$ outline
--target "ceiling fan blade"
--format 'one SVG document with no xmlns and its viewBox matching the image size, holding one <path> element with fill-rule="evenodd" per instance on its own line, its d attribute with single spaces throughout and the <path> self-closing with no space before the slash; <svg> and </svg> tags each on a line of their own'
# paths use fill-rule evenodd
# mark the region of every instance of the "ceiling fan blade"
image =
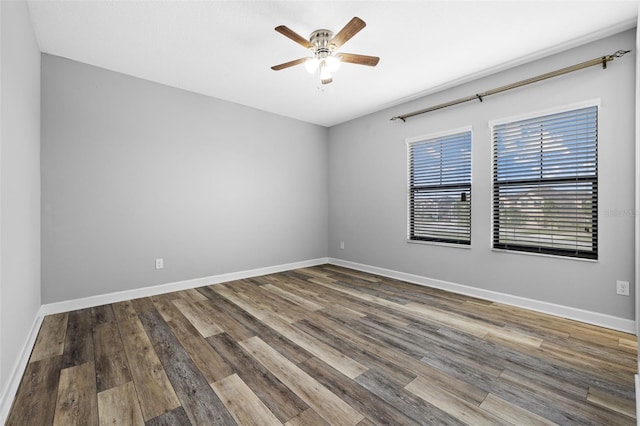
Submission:
<svg viewBox="0 0 640 426">
<path fill-rule="evenodd" d="M 337 53 L 336 56 L 340 58 L 344 62 L 362 65 L 371 66 L 376 66 L 381 58 L 372 56 L 355 54 L 345 53 Z"/>
<path fill-rule="evenodd" d="M 275 30 L 290 39 L 306 48 L 311 48 L 312 46 L 309 41 L 287 27 L 283 25 L 277 27 L 275 27 Z"/>
<path fill-rule="evenodd" d="M 329 44 L 335 46 L 333 47 L 337 49 L 345 43 L 366 26 L 366 23 L 361 19 L 357 17 L 354 17 L 339 31 L 329 43 Z"/>
<path fill-rule="evenodd" d="M 284 63 L 277 65 L 271 67 L 271 69 L 276 71 L 280 70 L 300 64 L 304 63 L 308 58 L 302 58 Z"/>
</svg>

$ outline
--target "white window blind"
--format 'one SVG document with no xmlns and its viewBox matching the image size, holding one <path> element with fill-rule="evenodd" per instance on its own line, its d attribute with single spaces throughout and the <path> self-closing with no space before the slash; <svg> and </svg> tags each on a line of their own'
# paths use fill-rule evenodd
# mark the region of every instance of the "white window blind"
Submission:
<svg viewBox="0 0 640 426">
<path fill-rule="evenodd" d="M 585 108 L 496 125 L 493 130 L 493 248 L 593 259 L 597 259 L 597 105 Z"/>
<path fill-rule="evenodd" d="M 409 220 L 408 231 L 410 240 L 439 242 L 469 245 L 471 240 L 471 131 L 441 137 L 408 142 L 409 190 Z"/>
</svg>

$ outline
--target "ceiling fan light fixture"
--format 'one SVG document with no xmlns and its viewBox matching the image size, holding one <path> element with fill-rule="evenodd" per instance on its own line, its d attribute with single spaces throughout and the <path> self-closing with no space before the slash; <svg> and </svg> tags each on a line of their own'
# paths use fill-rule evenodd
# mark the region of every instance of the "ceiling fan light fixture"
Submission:
<svg viewBox="0 0 640 426">
<path fill-rule="evenodd" d="M 340 67 L 341 62 L 339 58 L 335 56 L 331 55 L 325 59 L 326 68 L 332 73 L 338 70 Z"/>
<path fill-rule="evenodd" d="M 324 60 L 320 62 L 320 74 L 319 76 L 322 81 L 332 80 L 332 73 L 326 61 L 327 60 Z"/>
<path fill-rule="evenodd" d="M 317 71 L 320 64 L 319 58 L 315 57 L 311 57 L 313 58 L 309 58 L 304 62 L 305 68 L 309 74 L 315 74 Z"/>
</svg>

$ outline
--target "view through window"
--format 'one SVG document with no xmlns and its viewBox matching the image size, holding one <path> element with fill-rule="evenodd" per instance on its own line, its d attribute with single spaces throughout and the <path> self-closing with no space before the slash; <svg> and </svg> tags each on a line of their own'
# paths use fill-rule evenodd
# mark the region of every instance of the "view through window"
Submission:
<svg viewBox="0 0 640 426">
<path fill-rule="evenodd" d="M 408 141 L 409 185 L 409 239 L 416 241 L 428 241 L 470 245 L 471 239 L 471 130 L 439 137 Z"/>
<path fill-rule="evenodd" d="M 597 105 L 535 118 L 494 125 L 493 130 L 493 248 L 595 259 L 597 254 Z"/>
</svg>

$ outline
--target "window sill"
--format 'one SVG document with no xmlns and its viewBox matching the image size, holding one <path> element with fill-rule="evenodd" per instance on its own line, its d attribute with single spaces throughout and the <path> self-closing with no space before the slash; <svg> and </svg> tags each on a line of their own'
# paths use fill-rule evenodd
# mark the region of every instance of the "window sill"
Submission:
<svg viewBox="0 0 640 426">
<path fill-rule="evenodd" d="M 471 249 L 471 245 L 466 245 L 450 243 L 431 241 L 424 241 L 407 239 L 406 241 L 411 244 L 426 245 L 440 246 L 453 248 L 464 249 Z"/>
<path fill-rule="evenodd" d="M 583 262 L 594 263 L 599 263 L 598 259 L 590 259 L 574 257 L 566 256 L 561 256 L 541 253 L 537 253 L 521 251 L 502 249 L 491 248 L 491 251 L 501 253 L 513 254 L 518 255 L 524 255 L 551 258 L 561 260 L 579 261 Z"/>
</svg>

